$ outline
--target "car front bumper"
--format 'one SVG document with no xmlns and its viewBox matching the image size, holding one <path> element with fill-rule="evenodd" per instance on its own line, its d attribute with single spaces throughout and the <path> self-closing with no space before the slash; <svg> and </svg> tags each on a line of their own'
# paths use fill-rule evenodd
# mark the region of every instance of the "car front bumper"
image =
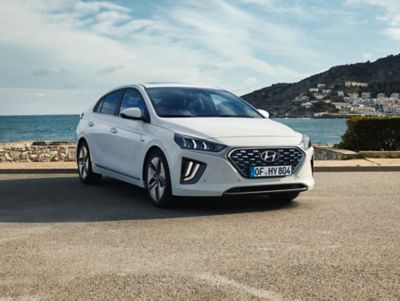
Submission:
<svg viewBox="0 0 400 301">
<path fill-rule="evenodd" d="M 176 155 L 170 161 L 171 183 L 173 195 L 180 196 L 217 196 L 239 194 L 256 194 L 297 191 L 313 190 L 314 182 L 312 166 L 313 149 L 312 147 L 307 150 L 303 150 L 304 154 L 304 158 L 295 171 L 291 176 L 281 177 L 253 178 L 247 178 L 241 175 L 240 173 L 227 158 L 227 154 L 231 149 L 224 151 L 220 154 L 215 154 L 198 151 L 193 151 L 178 149 Z M 191 159 L 200 162 L 205 163 L 206 167 L 203 173 L 196 183 L 192 184 L 181 184 L 181 172 L 182 158 Z"/>
</svg>

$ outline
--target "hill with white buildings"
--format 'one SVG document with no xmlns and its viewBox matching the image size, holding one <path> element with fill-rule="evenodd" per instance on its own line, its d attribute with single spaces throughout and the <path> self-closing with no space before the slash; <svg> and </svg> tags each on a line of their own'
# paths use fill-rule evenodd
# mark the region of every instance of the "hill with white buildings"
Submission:
<svg viewBox="0 0 400 301">
<path fill-rule="evenodd" d="M 379 59 L 374 62 L 369 62 L 337 66 L 333 67 L 326 71 L 312 76 L 295 83 L 281 83 L 257 90 L 242 97 L 257 107 L 268 110 L 273 117 L 307 117 L 320 116 L 327 113 L 375 115 L 386 114 L 400 115 L 400 54 Z"/>
</svg>

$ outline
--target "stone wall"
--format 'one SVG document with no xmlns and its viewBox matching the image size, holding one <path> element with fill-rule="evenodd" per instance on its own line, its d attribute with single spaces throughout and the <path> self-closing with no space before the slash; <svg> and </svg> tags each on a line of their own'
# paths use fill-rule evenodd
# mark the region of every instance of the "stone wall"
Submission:
<svg viewBox="0 0 400 301">
<path fill-rule="evenodd" d="M 314 145 L 314 159 L 317 160 L 342 160 L 355 159 L 360 157 L 358 153 L 353 151 L 342 149 L 337 149 L 333 147 L 326 146 L 322 146 Z"/>
<path fill-rule="evenodd" d="M 400 158 L 400 151 L 359 151 L 357 152 L 349 150 L 343 149 L 338 149 L 330 146 L 320 145 L 314 145 L 314 160 L 347 160 L 351 159 L 374 158 Z"/>
<path fill-rule="evenodd" d="M 76 146 L 74 142 L 68 141 L 39 141 L 35 142 L 17 142 L 0 144 L 0 164 L 3 162 L 70 162 L 76 160 Z M 400 151 L 382 152 L 356 152 L 335 148 L 330 145 L 314 145 L 314 160 L 342 160 L 366 157 L 385 158 L 400 158 Z"/>
<path fill-rule="evenodd" d="M 76 146 L 74 142 L 64 141 L 51 142 L 47 141 L 38 141 L 36 142 L 20 142 L 0 144 L 0 164 L 3 162 L 60 162 L 76 161 Z"/>
</svg>

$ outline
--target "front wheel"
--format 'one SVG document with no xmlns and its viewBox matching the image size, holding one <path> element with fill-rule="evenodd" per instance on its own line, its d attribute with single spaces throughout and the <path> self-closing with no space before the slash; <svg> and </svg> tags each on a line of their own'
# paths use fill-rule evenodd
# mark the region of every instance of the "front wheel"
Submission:
<svg viewBox="0 0 400 301">
<path fill-rule="evenodd" d="M 163 153 L 159 150 L 154 150 L 148 157 L 146 161 L 144 174 L 147 192 L 154 206 L 159 207 L 167 207 L 171 206 L 172 200 L 171 187 L 169 170 L 167 161 Z"/>
<path fill-rule="evenodd" d="M 297 197 L 300 193 L 298 192 L 283 192 L 281 193 L 273 193 L 269 195 L 270 199 L 271 199 L 274 201 L 290 202 L 291 201 Z"/>
</svg>

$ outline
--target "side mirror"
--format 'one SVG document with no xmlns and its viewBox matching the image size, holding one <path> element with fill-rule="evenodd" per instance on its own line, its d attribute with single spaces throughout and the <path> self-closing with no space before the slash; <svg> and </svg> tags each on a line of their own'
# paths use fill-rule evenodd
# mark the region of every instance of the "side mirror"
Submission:
<svg viewBox="0 0 400 301">
<path fill-rule="evenodd" d="M 266 110 L 260 109 L 258 109 L 258 111 L 263 117 L 268 118 L 269 118 L 269 114 Z"/>
<path fill-rule="evenodd" d="M 138 120 L 142 120 L 144 119 L 143 116 L 141 109 L 140 109 L 136 107 L 131 107 L 133 108 L 127 108 L 123 110 L 120 112 L 120 116 L 123 118 L 130 119 Z"/>
</svg>

